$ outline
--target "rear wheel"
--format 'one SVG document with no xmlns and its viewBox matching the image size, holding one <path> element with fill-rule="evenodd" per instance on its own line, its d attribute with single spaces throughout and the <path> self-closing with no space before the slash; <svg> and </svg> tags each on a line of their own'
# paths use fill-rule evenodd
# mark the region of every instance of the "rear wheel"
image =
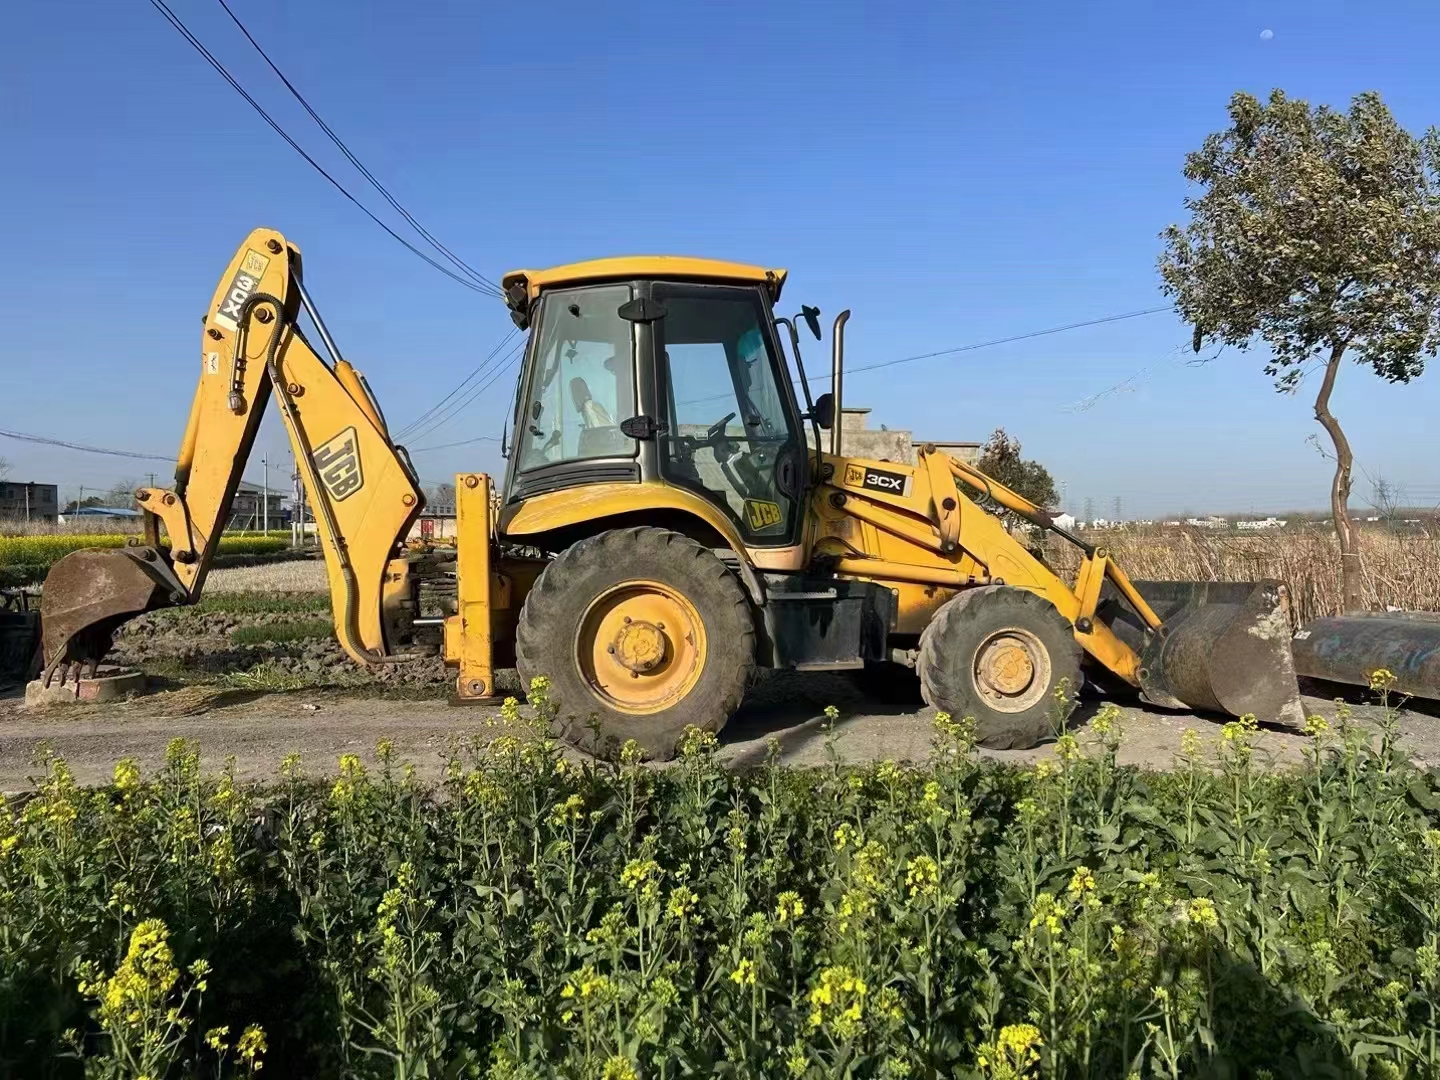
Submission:
<svg viewBox="0 0 1440 1080">
<path fill-rule="evenodd" d="M 737 708 L 754 665 L 754 630 L 748 601 L 736 578 L 712 552 L 680 534 L 659 528 L 642 527 L 606 532 L 579 542 L 558 556 L 539 577 L 522 607 L 516 639 L 517 667 L 527 686 L 536 675 L 548 678 L 560 736 L 597 753 L 611 753 L 632 738 L 654 759 L 670 758 L 686 725 L 717 732 Z"/>
<path fill-rule="evenodd" d="M 957 717 L 973 717 L 979 744 L 996 750 L 1033 747 L 1053 733 L 1053 694 L 1065 679 L 1072 692 L 1079 689 L 1081 652 L 1069 624 L 1051 604 L 1036 594 L 1014 587 L 988 586 L 965 591 L 942 606 L 923 633 L 917 669 L 926 702 Z"/>
</svg>

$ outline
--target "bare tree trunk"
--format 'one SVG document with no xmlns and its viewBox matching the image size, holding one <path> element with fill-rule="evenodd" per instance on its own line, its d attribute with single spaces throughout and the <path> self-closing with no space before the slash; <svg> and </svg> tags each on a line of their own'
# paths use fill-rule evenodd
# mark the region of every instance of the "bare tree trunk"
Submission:
<svg viewBox="0 0 1440 1080">
<path fill-rule="evenodd" d="M 1341 554 L 1342 607 L 1344 611 L 1355 611 L 1361 608 L 1361 565 L 1355 528 L 1348 514 L 1348 500 L 1352 485 L 1353 453 L 1337 419 L 1330 411 L 1329 404 L 1339 366 L 1346 346 L 1344 342 L 1333 345 L 1314 407 L 1315 418 L 1327 431 L 1334 445 L 1336 467 L 1331 494 L 1332 515 Z"/>
</svg>

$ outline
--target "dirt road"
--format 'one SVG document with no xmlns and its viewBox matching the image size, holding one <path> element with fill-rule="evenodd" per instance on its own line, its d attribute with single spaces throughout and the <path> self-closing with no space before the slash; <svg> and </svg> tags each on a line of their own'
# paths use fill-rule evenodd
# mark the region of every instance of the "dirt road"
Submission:
<svg viewBox="0 0 1440 1080">
<path fill-rule="evenodd" d="M 438 777 L 443 750 L 453 737 L 495 729 L 499 710 L 487 707 L 456 708 L 437 700 L 406 700 L 321 691 L 262 694 L 193 686 L 116 705 L 25 710 L 17 696 L 0 699 L 0 791 L 28 788 L 37 747 L 47 744 L 65 757 L 82 783 L 101 783 L 110 777 L 115 760 L 130 755 L 152 770 L 162 761 L 166 744 L 176 736 L 197 741 L 206 762 L 216 769 L 231 754 L 242 778 L 273 776 L 283 756 L 298 751 L 310 772 L 332 771 L 340 753 L 369 754 L 379 739 L 391 739 L 400 759 L 413 761 L 425 777 Z M 923 760 L 929 748 L 931 710 L 885 705 L 861 695 L 848 680 L 834 676 L 779 675 L 761 683 L 722 735 L 723 757 L 739 766 L 763 760 L 769 739 L 779 740 L 785 762 L 803 766 L 824 762 L 823 708 L 832 703 L 841 709 L 836 748 L 848 760 Z M 1121 760 L 1160 769 L 1171 764 L 1187 726 L 1209 739 L 1219 736 L 1218 720 L 1128 706 Z M 1421 765 L 1440 765 L 1440 713 L 1406 708 L 1398 720 L 1406 748 Z M 1259 742 L 1277 761 L 1296 760 L 1306 741 L 1300 734 L 1264 729 Z M 1053 753 L 1051 746 L 1028 751 L 983 752 L 994 759 L 1025 762 Z M 1305 698 L 1307 710 L 1333 719 L 1335 702 L 1317 697 Z M 1372 723 L 1380 713 L 1374 706 L 1356 705 L 1359 718 Z M 1093 702 L 1077 712 L 1076 727 L 1082 733 Z"/>
</svg>

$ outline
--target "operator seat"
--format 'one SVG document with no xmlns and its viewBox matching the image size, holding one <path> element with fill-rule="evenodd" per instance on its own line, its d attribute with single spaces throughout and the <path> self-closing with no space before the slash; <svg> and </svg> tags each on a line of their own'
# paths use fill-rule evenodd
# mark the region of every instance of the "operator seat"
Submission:
<svg viewBox="0 0 1440 1080">
<path fill-rule="evenodd" d="M 624 453 L 626 449 L 618 426 L 607 410 L 591 394 L 588 385 L 582 377 L 576 376 L 570 380 L 569 387 L 573 403 L 580 414 L 583 425 L 579 434 L 577 451 L 579 457 L 598 457 Z"/>
</svg>

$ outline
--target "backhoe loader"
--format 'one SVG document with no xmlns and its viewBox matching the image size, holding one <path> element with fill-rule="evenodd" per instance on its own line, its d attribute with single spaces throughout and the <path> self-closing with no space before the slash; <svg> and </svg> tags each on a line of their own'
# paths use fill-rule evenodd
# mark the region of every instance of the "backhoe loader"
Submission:
<svg viewBox="0 0 1440 1080">
<path fill-rule="evenodd" d="M 407 539 L 426 503 L 415 471 L 363 377 L 342 357 L 303 283 L 300 250 L 278 232 L 259 228 L 237 250 L 209 303 L 201 333 L 200 372 L 171 487 L 140 488 L 144 542 L 128 549 L 79 551 L 56 563 L 43 586 L 42 629 L 46 680 L 98 663 L 120 623 L 144 611 L 196 602 L 267 402 L 274 394 L 319 529 L 340 645 L 361 665 L 393 664 L 438 650 L 455 670 L 455 701 L 492 700 L 496 668 L 514 665 L 524 680 L 546 675 L 567 738 L 604 751 L 633 738 L 654 757 L 667 757 L 687 724 L 715 731 L 736 711 L 756 667 L 823 670 L 911 667 L 929 704 L 973 719 L 984 746 L 1028 747 L 1051 735 L 1056 691 L 1091 679 L 1131 689 L 1157 705 L 1301 722 L 1284 585 L 1132 581 L 1103 549 L 1065 531 L 1042 509 L 972 466 L 925 446 L 916 465 L 845 457 L 840 426 L 846 310 L 833 322 L 832 391 L 813 397 L 800 353 L 801 329 L 821 338 L 818 310 L 776 315 L 786 271 L 689 257 L 623 257 L 506 274 L 501 283 L 512 320 L 528 334 L 505 443 L 506 469 L 493 505 L 489 475 L 458 474 L 456 546 L 444 552 Z M 1071 584 L 1015 539 L 993 511 L 1008 511 L 1077 545 L 1083 556 Z"/>
</svg>

